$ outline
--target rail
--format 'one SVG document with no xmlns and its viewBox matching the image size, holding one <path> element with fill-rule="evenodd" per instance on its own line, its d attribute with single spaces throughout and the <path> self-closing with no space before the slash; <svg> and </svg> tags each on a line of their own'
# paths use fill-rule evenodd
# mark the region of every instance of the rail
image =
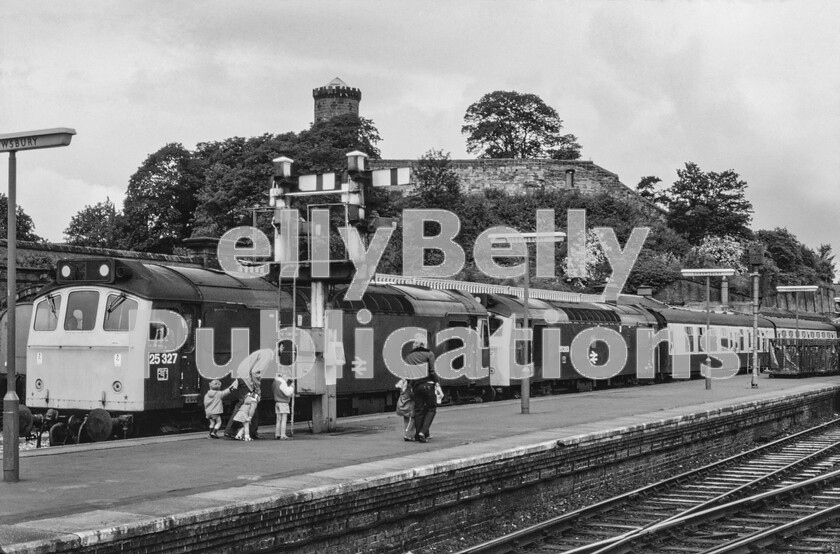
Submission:
<svg viewBox="0 0 840 554">
<path fill-rule="evenodd" d="M 741 496 L 761 486 L 769 487 L 810 461 L 830 455 L 840 449 L 840 418 L 711 464 L 605 500 L 598 503 L 463 550 L 457 554 L 498 554 L 516 552 L 524 552 L 550 542 L 550 548 L 575 554 L 618 551 L 636 541 L 641 536 L 669 530 L 674 522 L 681 523 L 699 513 L 705 514 L 716 508 L 708 508 L 735 496 Z M 717 492 L 713 486 L 704 491 L 701 479 L 712 480 L 714 472 L 719 472 L 731 469 L 736 475 L 724 478 L 724 493 Z M 752 460 L 763 471 L 757 479 L 751 476 L 745 464 Z M 651 505 L 660 499 L 663 504 L 659 517 Z M 674 507 L 688 503 L 692 505 L 674 515 Z M 645 515 L 633 514 L 633 505 L 649 502 L 636 511 Z M 616 515 L 617 522 L 607 521 L 607 515 Z M 806 454 L 799 455 L 796 448 L 808 450 Z M 827 439 L 819 435 L 831 432 L 831 437 Z M 571 530 L 576 537 L 566 537 Z"/>
</svg>

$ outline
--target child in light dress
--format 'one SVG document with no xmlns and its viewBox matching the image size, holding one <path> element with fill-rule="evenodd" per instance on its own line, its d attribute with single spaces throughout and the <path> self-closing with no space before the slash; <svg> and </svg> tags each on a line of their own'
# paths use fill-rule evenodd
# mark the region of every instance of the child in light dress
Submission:
<svg viewBox="0 0 840 554">
<path fill-rule="evenodd" d="M 234 416 L 234 427 L 237 431 L 235 436 L 236 440 L 251 441 L 250 427 L 251 421 L 256 411 L 259 401 L 259 395 L 256 391 L 252 391 L 245 397 L 242 405 L 239 410 Z"/>
<path fill-rule="evenodd" d="M 272 388 L 275 402 L 276 423 L 275 430 L 275 440 L 287 440 L 286 428 L 288 417 L 291 412 L 290 405 L 292 399 L 294 395 L 293 381 L 286 376 L 278 374 L 275 378 Z"/>
</svg>

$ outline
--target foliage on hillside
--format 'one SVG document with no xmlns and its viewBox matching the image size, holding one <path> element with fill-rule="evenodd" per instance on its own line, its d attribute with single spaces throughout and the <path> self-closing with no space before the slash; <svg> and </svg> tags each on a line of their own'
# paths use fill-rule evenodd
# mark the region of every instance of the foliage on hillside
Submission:
<svg viewBox="0 0 840 554">
<path fill-rule="evenodd" d="M 405 196 L 379 189 L 368 190 L 366 198 L 367 221 L 359 223 L 359 229 L 372 235 L 378 216 L 399 221 L 377 270 L 387 273 L 403 273 L 406 249 L 420 241 L 403 244 L 404 210 L 446 210 L 458 216 L 458 233 L 454 240 L 464 252 L 464 268 L 450 277 L 481 282 L 493 281 L 481 272 L 472 253 L 477 237 L 496 226 L 527 232 L 535 231 L 537 210 L 554 210 L 554 230 L 567 231 L 567 210 L 586 210 L 587 230 L 587 276 L 569 278 L 565 272 L 568 243 L 555 244 L 554 278 L 533 279 L 534 286 L 589 292 L 599 292 L 612 271 L 591 230 L 596 227 L 613 228 L 622 247 L 635 227 L 651 229 L 623 292 L 632 292 L 644 284 L 658 290 L 679 278 L 681 267 L 734 267 L 740 274 L 732 283 L 736 291 L 747 292 L 750 247 L 761 244 L 766 252 L 765 271 L 772 284 L 810 284 L 834 280 L 834 257 L 828 244 L 814 252 L 785 229 L 751 232 L 752 207 L 745 195 L 747 184 L 733 170 L 706 173 L 691 161 L 677 171 L 678 180 L 669 187 L 657 189 L 662 180 L 653 176 L 643 177 L 637 188 L 640 194 L 664 209 L 664 222 L 633 204 L 607 194 L 583 195 L 576 191 L 549 188 L 516 194 L 490 188 L 476 194 L 464 194 L 448 153 L 431 149 L 418 160 L 413 175 L 418 187 Z M 270 237 L 273 233 L 270 214 L 266 214 L 267 194 L 273 172 L 272 160 L 279 156 L 292 157 L 296 174 L 344 171 L 348 151 L 361 150 L 377 160 L 380 137 L 373 122 L 349 113 L 318 123 L 300 133 L 268 134 L 250 138 L 236 137 L 198 144 L 193 152 L 174 142 L 149 155 L 131 178 L 122 212 L 109 199 L 78 212 L 65 232 L 71 244 L 171 253 L 187 238 L 198 236 L 218 237 L 231 228 L 253 223 Z M 478 119 L 478 108 L 531 108 L 549 119 L 556 139 L 560 123 L 555 112 L 533 99 L 504 93 L 474 108 Z M 347 256 L 337 229 L 343 222 L 343 210 L 332 206 L 330 250 L 333 259 Z M 18 238 L 38 240 L 32 231 L 31 220 L 19 209 Z M 445 262 L 444 252 L 431 248 L 423 251 L 423 264 L 430 267 Z M 291 199 L 291 204 L 305 219 L 311 198 Z M 543 141 L 530 146 L 539 156 L 552 155 L 546 148 L 560 144 Z M 423 235 L 431 236 L 442 231 L 437 223 L 429 221 L 423 224 Z M 338 203 L 338 194 L 315 199 L 318 204 Z M 498 265 L 520 265 L 521 258 L 499 258 Z M 300 253 L 304 260 L 308 250 L 302 238 Z M 0 194 L 0 209 L 6 198 Z"/>
</svg>

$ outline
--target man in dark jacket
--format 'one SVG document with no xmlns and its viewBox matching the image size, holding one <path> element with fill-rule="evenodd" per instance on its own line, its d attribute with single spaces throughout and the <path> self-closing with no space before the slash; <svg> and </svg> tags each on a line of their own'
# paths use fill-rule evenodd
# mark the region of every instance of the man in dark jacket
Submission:
<svg viewBox="0 0 840 554">
<path fill-rule="evenodd" d="M 427 374 L 424 378 L 411 380 L 414 393 L 414 399 L 415 427 L 416 431 L 415 440 L 425 443 L 429 435 L 430 427 L 435 417 L 437 401 L 435 390 L 435 385 L 439 382 L 439 378 L 434 368 L 435 356 L 426 346 L 425 337 L 419 336 L 414 339 L 412 349 L 405 358 L 406 363 L 410 365 L 426 365 Z"/>
</svg>

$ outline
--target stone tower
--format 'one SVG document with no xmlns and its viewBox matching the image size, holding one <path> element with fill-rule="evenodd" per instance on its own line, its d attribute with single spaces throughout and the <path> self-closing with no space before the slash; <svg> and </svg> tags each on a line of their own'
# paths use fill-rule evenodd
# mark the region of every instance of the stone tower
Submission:
<svg viewBox="0 0 840 554">
<path fill-rule="evenodd" d="M 358 116 L 359 112 L 359 103 L 361 99 L 361 90 L 347 86 L 340 78 L 337 77 L 325 86 L 313 89 L 313 96 L 315 100 L 314 109 L 314 122 L 324 121 L 336 116 L 348 113 L 352 113 Z"/>
</svg>

